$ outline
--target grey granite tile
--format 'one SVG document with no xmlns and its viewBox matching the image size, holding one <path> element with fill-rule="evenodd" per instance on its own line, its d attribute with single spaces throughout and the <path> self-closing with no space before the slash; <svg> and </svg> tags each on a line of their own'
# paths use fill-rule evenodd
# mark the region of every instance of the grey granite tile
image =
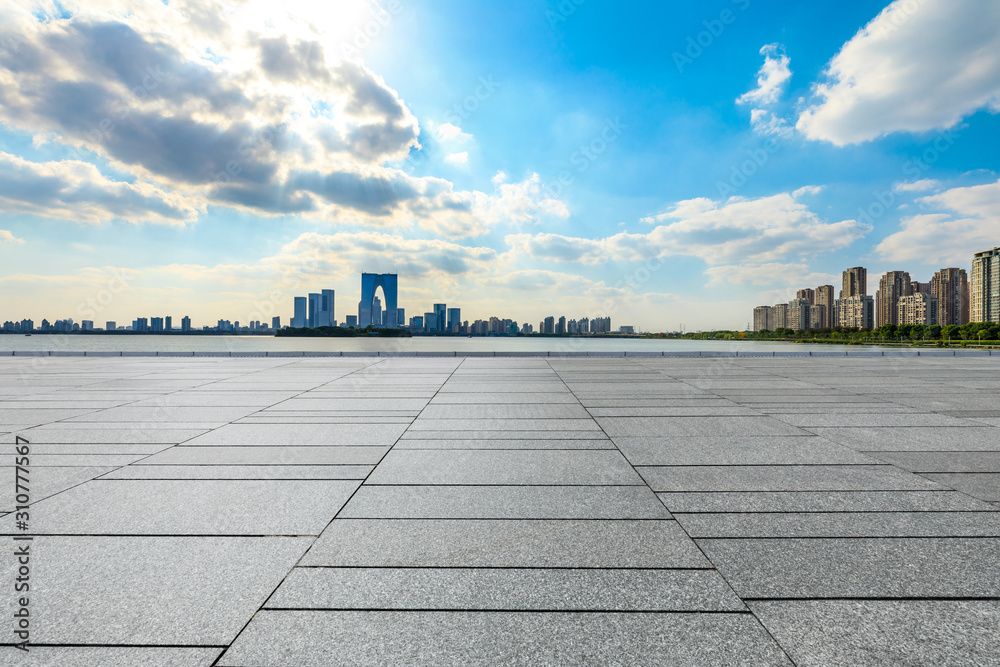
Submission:
<svg viewBox="0 0 1000 667">
<path fill-rule="evenodd" d="M 560 567 L 690 568 L 710 567 L 703 555 L 674 521 L 649 520 L 637 521 L 497 520 L 420 520 L 338 519 L 327 528 L 303 560 L 301 565 L 392 567 Z"/>
<path fill-rule="evenodd" d="M 312 538 L 170 537 L 141 537 L 36 536 L 31 547 L 38 556 L 31 571 L 32 643 L 48 644 L 165 645 L 194 645 L 209 646 L 229 644 L 308 547 Z M 15 559 L 6 559 L 4 579 L 13 582 Z"/>
<path fill-rule="evenodd" d="M 132 465 L 115 470 L 102 476 L 101 480 L 177 479 L 231 480 L 364 480 L 375 466 L 357 465 L 275 465 L 241 464 L 239 465 Z"/>
<path fill-rule="evenodd" d="M 690 536 L 696 538 L 767 537 L 1000 537 L 1000 512 L 841 512 L 824 513 L 778 513 L 674 514 L 676 519 Z"/>
<path fill-rule="evenodd" d="M 98 480 L 82 485 L 33 506 L 31 527 L 34 534 L 99 535 L 317 535 L 322 531 L 358 486 L 359 482 L 344 480 L 319 481 L 197 480 Z M 15 534 L 13 517 L 0 518 L 0 534 Z"/>
<path fill-rule="evenodd" d="M 558 404 L 547 403 L 539 404 L 520 404 L 501 403 L 497 404 L 430 404 L 420 414 L 420 421 L 438 419 L 448 420 L 459 419 L 565 419 L 590 420 L 590 413 L 580 405 L 566 403 Z"/>
<path fill-rule="evenodd" d="M 754 601 L 749 604 L 754 613 L 795 662 L 802 667 L 881 667 L 889 665 L 997 665 L 1000 654 L 1000 635 L 995 631 L 1000 625 L 1000 601 L 931 601 L 817 600 L 813 601 Z"/>
<path fill-rule="evenodd" d="M 879 461 L 847 447 L 816 436 L 732 437 L 642 437 L 616 436 L 612 439 L 632 465 L 758 465 L 781 464 L 873 464 Z"/>
<path fill-rule="evenodd" d="M 570 431 L 554 430 L 416 430 L 411 428 L 401 436 L 400 442 L 407 440 L 444 440 L 448 439 L 463 440 L 507 440 L 516 439 L 533 441 L 542 440 L 554 440 L 577 441 L 585 439 L 593 439 L 608 443 L 608 438 L 602 430 L 574 430 Z"/>
<path fill-rule="evenodd" d="M 219 662 L 220 667 L 255 664 L 303 667 L 337 664 L 480 665 L 604 664 L 709 667 L 725 665 L 790 665 L 789 661 L 756 620 L 747 614 L 556 613 L 464 612 L 371 612 L 261 611 Z M 285 648 L 278 654 L 273 649 L 277 644 Z"/>
<path fill-rule="evenodd" d="M 502 432 L 523 431 L 546 431 L 569 432 L 585 431 L 600 432 L 600 427 L 591 418 L 515 419 L 493 418 L 465 419 L 427 419 L 422 416 L 413 422 L 409 429 L 410 433 L 425 431 L 498 431 Z"/>
<path fill-rule="evenodd" d="M 273 609 L 406 610 L 617 611 L 745 611 L 746 607 L 714 570 L 610 570 L 434 568 L 295 568 L 264 607 Z"/>
<path fill-rule="evenodd" d="M 388 450 L 389 446 L 326 446 L 318 445 L 296 446 L 269 446 L 265 445 L 243 446 L 216 446 L 200 445 L 173 447 L 141 461 L 136 465 L 269 465 L 273 466 L 292 465 L 373 465 L 379 462 Z"/>
<path fill-rule="evenodd" d="M 617 450 L 573 450 L 555 451 L 533 450 L 393 450 L 388 453 L 369 478 L 368 484 L 476 484 L 480 485 L 535 484 L 579 484 L 586 485 L 643 484 L 643 480 Z"/>
<path fill-rule="evenodd" d="M 939 483 L 982 500 L 992 502 L 1000 501 L 1000 473 L 925 473 L 924 476 Z"/>
<path fill-rule="evenodd" d="M 428 398 L 408 398 L 404 397 L 386 398 L 360 398 L 340 397 L 334 398 L 319 394 L 306 393 L 284 401 L 265 412 L 271 412 L 275 409 L 288 410 L 300 410 L 313 411 L 317 410 L 338 412 L 343 411 L 365 410 L 370 411 L 397 411 L 402 410 L 418 412 L 428 404 Z"/>
<path fill-rule="evenodd" d="M 248 425 L 227 425 L 200 436 L 186 443 L 192 445 L 273 445 L 279 446 L 290 445 L 391 445 L 406 429 L 406 425 L 384 424 L 371 425 L 355 424 L 344 425 L 312 424 L 300 425 L 250 424 Z"/>
<path fill-rule="evenodd" d="M 805 431 L 770 417 L 752 417 L 601 417 L 596 420 L 609 436 L 660 436 L 665 437 L 718 436 L 761 436 L 810 435 Z"/>
<path fill-rule="evenodd" d="M 49 427 L 41 427 L 17 433 L 26 438 L 33 444 L 177 444 L 207 432 L 207 429 L 189 430 L 180 430 L 169 428 L 140 429 L 136 428 L 104 428 L 98 429 L 80 428 L 79 424 L 74 428 L 67 428 L 65 422 Z"/>
<path fill-rule="evenodd" d="M 964 427 L 975 426 L 975 424 L 966 420 L 939 414 L 910 412 L 901 414 L 859 414 L 855 413 L 835 414 L 791 414 L 777 415 L 776 418 L 793 425 L 805 428 L 826 427 L 860 427 L 864 428 L 909 427 Z"/>
<path fill-rule="evenodd" d="M 405 435 L 394 445 L 394 450 L 423 449 L 453 450 L 470 449 L 574 449 L 617 449 L 611 440 L 604 438 L 574 439 L 570 440 L 556 438 L 550 433 L 548 438 L 532 438 L 510 439 L 493 438 L 471 439 L 446 438 L 436 439 L 421 439 L 409 438 Z"/>
<path fill-rule="evenodd" d="M 27 653 L 16 652 L 8 646 L 0 650 L 0 664 L 30 667 L 210 667 L 223 652 L 223 648 L 140 646 L 45 646 L 31 645 Z"/>
<path fill-rule="evenodd" d="M 338 516 L 343 518 L 516 519 L 669 519 L 670 515 L 653 493 L 645 486 L 374 486 L 366 484 L 361 486 Z"/>
<path fill-rule="evenodd" d="M 939 472 L 944 473 L 1000 473 L 1000 451 L 991 452 L 870 452 L 871 456 L 910 471 L 921 473 Z M 1000 450 L 1000 441 L 996 448 Z"/>
<path fill-rule="evenodd" d="M 995 451 L 1000 434 L 1000 429 L 984 426 L 959 428 L 939 427 L 852 428 L 811 428 L 807 430 L 837 442 L 842 443 L 861 451 Z"/>
<path fill-rule="evenodd" d="M 673 466 L 643 467 L 636 468 L 654 491 L 860 491 L 883 490 L 931 490 L 942 487 L 936 483 L 889 465 L 788 465 L 784 466 Z"/>
<path fill-rule="evenodd" d="M 578 402 L 575 396 L 571 393 L 563 391 L 556 393 L 548 392 L 498 393 L 437 393 L 431 401 L 429 405 L 482 404 L 526 403 L 531 404 L 577 404 Z"/>
<path fill-rule="evenodd" d="M 613 407 L 588 407 L 589 413 L 595 417 L 678 417 L 731 416 L 760 416 L 760 413 L 752 409 L 734 405 L 730 406 L 663 406 L 655 407 L 651 406 Z"/>
<path fill-rule="evenodd" d="M 988 511 L 992 508 L 986 503 L 954 491 L 943 490 L 939 491 L 844 491 L 822 492 L 693 492 L 657 493 L 658 497 L 672 512 L 835 512 L 839 511 L 856 512 L 931 512 Z"/>
<path fill-rule="evenodd" d="M 35 504 L 47 498 L 60 494 L 66 490 L 89 481 L 112 470 L 112 467 L 74 467 L 70 466 L 58 467 L 51 466 L 47 467 L 30 467 L 28 478 L 31 504 Z M 15 470 L 13 466 L 0 466 L 5 478 L 10 480 L 9 492 L 0 496 L 0 510 L 12 511 L 15 504 L 14 490 Z M 13 457 L 7 460 L 14 461 Z"/>
<path fill-rule="evenodd" d="M 967 598 L 1000 597 L 1000 569 L 995 567 L 996 554 L 1000 552 L 1000 538 L 873 538 L 817 539 L 698 539 L 698 545 L 742 598 L 829 598 L 846 597 L 869 598 Z"/>
</svg>

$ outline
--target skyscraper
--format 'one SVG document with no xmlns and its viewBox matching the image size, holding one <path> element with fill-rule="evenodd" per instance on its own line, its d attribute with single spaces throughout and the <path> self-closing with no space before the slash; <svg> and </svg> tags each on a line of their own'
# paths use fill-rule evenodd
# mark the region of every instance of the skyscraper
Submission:
<svg viewBox="0 0 1000 667">
<path fill-rule="evenodd" d="M 754 311 L 753 331 L 769 330 L 773 330 L 771 324 L 771 306 L 756 306 Z"/>
<path fill-rule="evenodd" d="M 433 305 L 434 314 L 436 322 L 435 325 L 435 330 L 439 332 L 443 332 L 447 330 L 447 320 L 446 313 L 447 309 L 446 304 L 441 303 Z"/>
<path fill-rule="evenodd" d="M 810 328 L 810 311 L 811 305 L 807 299 L 794 299 L 787 304 L 786 319 L 786 327 L 793 330 L 804 330 Z"/>
<path fill-rule="evenodd" d="M 305 328 L 307 321 L 307 297 L 294 297 L 293 316 L 291 322 L 291 327 L 296 328 Z"/>
<path fill-rule="evenodd" d="M 816 295 L 815 305 L 822 307 L 824 309 L 823 322 L 823 327 L 831 327 L 836 326 L 834 287 L 833 285 L 822 285 L 817 288 Z"/>
<path fill-rule="evenodd" d="M 335 294 L 334 290 L 325 289 L 321 290 L 318 309 L 316 326 L 333 326 L 335 322 L 334 309 L 334 304 Z"/>
<path fill-rule="evenodd" d="M 912 294 L 910 276 L 907 272 L 899 271 L 889 271 L 882 277 L 876 297 L 876 315 L 875 326 L 879 327 L 889 324 L 899 324 L 898 317 L 898 299 Z"/>
<path fill-rule="evenodd" d="M 307 314 L 306 318 L 307 322 L 306 326 L 311 328 L 319 326 L 318 319 L 321 295 L 318 293 L 309 293 L 308 297 Z"/>
<path fill-rule="evenodd" d="M 381 300 L 377 297 L 374 297 L 371 308 L 371 324 L 374 326 L 383 326 L 383 313 Z"/>
<path fill-rule="evenodd" d="M 842 275 L 842 288 L 839 295 L 840 299 L 856 296 L 862 296 L 867 295 L 867 270 L 863 267 L 853 267 L 844 271 Z"/>
<path fill-rule="evenodd" d="M 181 332 L 191 332 L 191 318 L 188 316 L 184 316 L 181 321 Z"/>
<path fill-rule="evenodd" d="M 553 334 L 555 330 L 555 320 L 554 316 L 549 316 L 544 319 L 541 328 L 541 333 L 546 334 Z"/>
<path fill-rule="evenodd" d="M 425 312 L 423 317 L 424 325 L 424 330 L 429 333 L 439 331 L 437 327 L 437 318 L 435 312 Z"/>
<path fill-rule="evenodd" d="M 938 322 L 941 326 L 956 325 L 962 325 L 968 323 L 970 318 L 969 287 L 966 270 L 956 268 L 945 268 L 935 273 L 930 282 L 930 294 L 938 299 Z"/>
<path fill-rule="evenodd" d="M 902 325 L 913 325 L 917 324 L 928 325 L 938 324 L 938 299 L 926 292 L 916 292 L 899 298 L 897 304 L 897 324 Z"/>
<path fill-rule="evenodd" d="M 555 329 L 555 333 L 560 334 L 566 334 L 566 320 L 565 316 L 560 316 L 556 325 Z"/>
<path fill-rule="evenodd" d="M 164 327 L 165 331 L 169 332 L 173 330 L 172 323 L 172 316 L 166 316 L 165 318 Z"/>
<path fill-rule="evenodd" d="M 980 252 L 974 255 L 970 285 L 970 322 L 1000 322 L 1000 246 L 991 250 Z"/>
<path fill-rule="evenodd" d="M 863 295 L 857 295 L 836 300 L 836 318 L 837 326 L 850 328 L 865 329 L 875 329 L 875 305 L 873 296 Z"/>
<path fill-rule="evenodd" d="M 460 308 L 449 308 L 447 311 L 447 330 L 452 333 L 461 328 L 461 313 Z"/>
<path fill-rule="evenodd" d="M 273 316 L 271 323 L 271 328 L 276 331 L 281 328 L 280 320 L 281 320 L 280 316 Z"/>
</svg>

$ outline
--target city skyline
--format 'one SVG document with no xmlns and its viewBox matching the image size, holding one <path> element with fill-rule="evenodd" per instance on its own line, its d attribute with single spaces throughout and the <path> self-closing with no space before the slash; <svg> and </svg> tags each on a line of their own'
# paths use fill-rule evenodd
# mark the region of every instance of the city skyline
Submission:
<svg viewBox="0 0 1000 667">
<path fill-rule="evenodd" d="M 123 322 L 170 312 L 201 322 L 248 321 L 267 304 L 287 320 L 295 297 L 315 284 L 347 295 L 361 271 L 407 275 L 400 304 L 460 303 L 469 321 L 507 312 L 533 325 L 554 312 L 601 314 L 651 331 L 742 329 L 754 304 L 788 302 L 802 286 L 838 285 L 842 266 L 865 265 L 871 285 L 899 266 L 925 278 L 1000 242 L 1000 155 L 1000 6 L 973 0 L 771 4 L 734 0 L 684 4 L 636 3 L 626 11 L 581 0 L 552 0 L 506 6 L 452 1 L 348 0 L 323 7 L 292 1 L 277 7 L 253 0 L 237 5 L 42 3 L 0 7 L 0 179 L 0 289 L 4 319 L 71 318 Z"/>
</svg>

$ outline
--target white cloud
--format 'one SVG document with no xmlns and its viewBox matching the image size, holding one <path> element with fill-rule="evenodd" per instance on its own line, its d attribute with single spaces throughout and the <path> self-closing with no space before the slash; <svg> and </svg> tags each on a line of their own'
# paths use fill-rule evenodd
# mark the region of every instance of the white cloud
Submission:
<svg viewBox="0 0 1000 667">
<path fill-rule="evenodd" d="M 444 143 L 465 143 L 473 139 L 472 135 L 464 132 L 461 128 L 450 122 L 446 122 L 440 125 L 430 124 L 433 136 L 438 141 Z"/>
<path fill-rule="evenodd" d="M 446 163 L 457 165 L 464 165 L 468 163 L 468 152 L 464 152 L 453 153 L 446 155 L 444 159 Z"/>
<path fill-rule="evenodd" d="M 765 61 L 758 72 L 757 87 L 740 96 L 737 100 L 737 104 L 769 105 L 778 102 L 785 85 L 791 77 L 792 73 L 789 67 L 790 59 L 784 52 L 784 47 L 777 43 L 764 45 L 758 53 L 765 56 Z"/>
<path fill-rule="evenodd" d="M 16 237 L 8 230 L 4 230 L 0 229 L 0 245 L 8 243 L 17 244 L 23 244 L 24 240 Z"/>
<path fill-rule="evenodd" d="M 705 272 L 710 278 L 709 285 L 728 284 L 747 284 L 758 286 L 782 285 L 793 291 L 808 286 L 813 287 L 824 284 L 834 284 L 840 280 L 840 276 L 817 272 L 806 262 L 783 263 L 773 262 L 772 263 L 741 265 L 725 265 L 709 267 Z"/>
<path fill-rule="evenodd" d="M 935 189 L 941 186 L 941 182 L 933 179 L 922 179 L 911 182 L 903 182 L 895 184 L 892 188 L 896 191 L 909 192 L 920 192 Z"/>
<path fill-rule="evenodd" d="M 751 128 L 759 134 L 780 137 L 788 137 L 792 135 L 794 130 L 787 120 L 778 116 L 774 113 L 768 110 L 762 109 L 751 109 Z"/>
<path fill-rule="evenodd" d="M 975 0 L 896 0 L 856 34 L 829 63 L 825 72 L 827 81 L 815 86 L 815 101 L 801 113 L 796 126 L 807 138 L 830 142 L 839 146 L 863 142 L 895 132 L 921 132 L 953 126 L 966 116 L 982 108 L 1000 112 L 1000 3 Z"/>
<path fill-rule="evenodd" d="M 892 262 L 912 261 L 931 266 L 945 265 L 963 267 L 970 265 L 974 253 L 1000 245 L 1000 180 L 990 184 L 955 188 L 916 200 L 920 204 L 936 210 L 932 213 L 922 214 L 903 219 L 900 223 L 900 231 L 884 238 L 875 251 Z"/>
<path fill-rule="evenodd" d="M 148 183 L 111 181 L 92 164 L 80 161 L 31 162 L 7 153 L 0 152 L 0 207 L 6 212 L 23 213 L 86 223 L 100 223 L 115 219 L 131 222 L 153 222 L 180 225 L 195 219 L 201 207 L 197 203 L 178 195 L 167 192 Z"/>
</svg>

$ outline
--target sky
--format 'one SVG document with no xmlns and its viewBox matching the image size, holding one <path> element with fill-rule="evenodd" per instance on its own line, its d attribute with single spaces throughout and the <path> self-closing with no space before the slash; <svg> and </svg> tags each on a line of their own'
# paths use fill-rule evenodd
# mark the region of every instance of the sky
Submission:
<svg viewBox="0 0 1000 667">
<path fill-rule="evenodd" d="M 328 0 L 184 0 L 0 1 L 0 319 L 131 321 L 137 317 L 189 315 L 196 325 L 291 317 L 293 295 L 336 289 L 336 320 L 357 313 L 361 271 L 399 274 L 400 304 L 413 317 L 444 301 L 470 320 L 495 316 L 536 325 L 544 316 L 604 317 L 650 331 L 745 328 L 756 305 L 787 301 L 799 288 L 838 283 L 845 267 L 867 266 L 871 294 L 882 272 L 903 269 L 922 282 L 942 267 L 970 268 L 972 254 L 1000 244 L 1000 3 L 969 0 L 826 1 L 684 0 L 614 3 L 595 0 Z"/>
</svg>

